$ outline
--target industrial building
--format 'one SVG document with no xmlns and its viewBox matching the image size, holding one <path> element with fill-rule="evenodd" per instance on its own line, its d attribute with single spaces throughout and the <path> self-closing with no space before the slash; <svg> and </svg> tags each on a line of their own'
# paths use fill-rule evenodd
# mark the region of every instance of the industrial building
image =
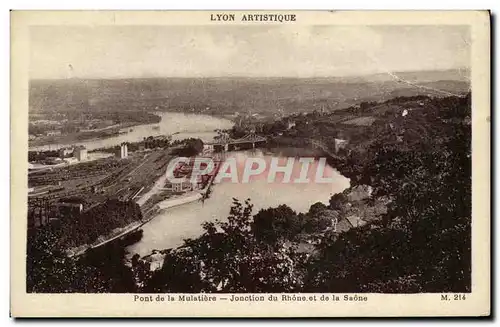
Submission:
<svg viewBox="0 0 500 327">
<path fill-rule="evenodd" d="M 165 184 L 164 189 L 167 190 L 174 192 L 183 192 L 192 191 L 197 188 L 197 183 L 192 183 L 189 179 L 185 181 L 176 182 L 172 182 L 168 181 Z"/>
<path fill-rule="evenodd" d="M 122 143 L 120 146 L 120 150 L 121 151 L 117 152 L 117 156 L 121 159 L 127 158 L 128 156 L 128 147 L 127 143 Z"/>
<path fill-rule="evenodd" d="M 87 149 L 83 146 L 77 146 L 76 148 L 75 146 L 73 153 L 74 153 L 74 157 L 77 158 L 78 161 L 82 161 L 87 160 L 88 156 Z"/>
</svg>

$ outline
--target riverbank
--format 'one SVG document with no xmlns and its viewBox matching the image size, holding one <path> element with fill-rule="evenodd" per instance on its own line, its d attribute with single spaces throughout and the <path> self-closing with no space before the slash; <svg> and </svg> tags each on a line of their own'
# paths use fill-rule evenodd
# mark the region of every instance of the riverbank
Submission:
<svg viewBox="0 0 500 327">
<path fill-rule="evenodd" d="M 199 200 L 202 198 L 202 194 L 199 192 L 194 191 L 180 197 L 172 199 L 168 199 L 164 200 L 157 204 L 159 208 L 159 209 L 163 210 L 189 203 Z"/>
<path fill-rule="evenodd" d="M 79 145 L 85 146 L 89 151 L 97 149 L 113 147 L 123 142 L 130 142 L 130 143 L 143 141 L 144 138 L 151 136 L 172 135 L 172 140 L 179 140 L 191 138 L 199 138 L 203 140 L 212 140 L 217 134 L 214 130 L 221 129 L 229 129 L 235 124 L 231 121 L 223 118 L 208 115 L 188 114 L 172 112 L 155 112 L 154 114 L 160 117 L 160 121 L 157 123 L 138 124 L 133 126 L 133 130 L 126 133 L 104 138 L 96 138 L 88 140 L 64 140 L 38 146 L 30 146 L 28 151 L 44 151 Z"/>
<path fill-rule="evenodd" d="M 133 130 L 134 127 L 138 126 L 142 126 L 145 124 L 135 123 L 124 123 L 103 129 L 99 131 L 88 131 L 52 137 L 48 137 L 40 140 L 29 141 L 28 150 L 31 151 L 40 151 L 59 150 L 57 149 L 78 145 L 82 142 L 97 142 L 106 140 L 115 137 L 126 134 Z M 147 125 L 155 126 L 155 122 Z"/>
<path fill-rule="evenodd" d="M 29 141 L 28 147 L 30 151 L 36 151 L 36 148 L 47 146 L 54 144 L 70 144 L 85 141 L 90 141 L 110 138 L 122 134 L 128 133 L 130 129 L 136 126 L 158 124 L 161 120 L 161 116 L 154 114 L 149 114 L 159 118 L 155 119 L 150 119 L 150 121 L 145 124 L 145 122 L 128 122 L 118 123 L 105 127 L 94 129 L 83 129 L 78 132 L 70 133 L 62 135 L 44 136 Z"/>
<path fill-rule="evenodd" d="M 66 253 L 68 257 L 77 257 L 82 255 L 90 249 L 98 248 L 127 235 L 140 228 L 145 222 L 141 221 L 137 221 L 130 224 L 121 228 L 117 228 L 110 234 L 106 237 L 100 236 L 97 241 L 89 245 L 87 244 L 75 248 L 67 249 Z"/>
</svg>

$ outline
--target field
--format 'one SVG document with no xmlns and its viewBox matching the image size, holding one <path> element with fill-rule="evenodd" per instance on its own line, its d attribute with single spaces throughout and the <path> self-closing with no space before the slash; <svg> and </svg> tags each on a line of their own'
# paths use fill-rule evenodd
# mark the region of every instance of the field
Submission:
<svg viewBox="0 0 500 327">
<path fill-rule="evenodd" d="M 351 125 L 366 126 L 370 126 L 376 119 L 376 118 L 369 116 L 363 116 L 365 117 L 361 117 L 353 119 L 343 122 L 345 124 Z"/>
</svg>

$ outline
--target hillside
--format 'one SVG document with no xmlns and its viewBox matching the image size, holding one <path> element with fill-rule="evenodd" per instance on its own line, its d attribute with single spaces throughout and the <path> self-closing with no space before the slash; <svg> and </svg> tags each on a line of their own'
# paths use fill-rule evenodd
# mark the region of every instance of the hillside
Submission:
<svg viewBox="0 0 500 327">
<path fill-rule="evenodd" d="M 455 71 L 415 72 L 396 73 L 398 80 L 388 74 L 341 78 L 337 77 L 310 78 L 172 78 L 96 80 L 33 80 L 30 84 L 30 112 L 79 110 L 100 111 L 135 110 L 139 109 L 150 111 L 156 110 L 205 112 L 215 114 L 231 114 L 237 111 L 242 112 L 252 111 L 267 114 L 281 111 L 290 113 L 318 110 L 322 108 L 333 110 L 364 101 L 382 101 L 398 96 L 428 95 L 439 96 L 463 93 L 469 91 L 469 83 L 462 73 Z"/>
</svg>

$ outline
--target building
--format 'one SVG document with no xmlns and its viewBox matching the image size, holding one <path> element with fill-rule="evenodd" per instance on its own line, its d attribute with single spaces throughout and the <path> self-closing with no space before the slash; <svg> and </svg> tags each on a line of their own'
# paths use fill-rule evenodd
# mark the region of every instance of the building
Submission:
<svg viewBox="0 0 500 327">
<path fill-rule="evenodd" d="M 78 162 L 78 159 L 74 157 L 70 157 L 68 158 L 64 158 L 63 161 L 68 164 L 74 164 Z"/>
<path fill-rule="evenodd" d="M 62 148 L 60 149 L 59 150 L 59 157 L 61 158 L 65 158 L 73 153 L 73 148 Z"/>
<path fill-rule="evenodd" d="M 166 190 L 174 192 L 186 192 L 195 190 L 202 181 L 202 176 L 196 176 L 196 181 L 192 181 L 190 176 L 192 171 L 192 166 L 189 164 L 181 163 L 174 169 L 173 173 L 174 177 L 178 178 L 182 178 L 182 181 L 175 181 L 167 180 L 164 186 Z"/>
<path fill-rule="evenodd" d="M 63 202 L 61 202 L 56 204 L 58 211 L 60 217 L 67 217 L 76 216 L 81 214 L 83 210 L 83 204 L 81 203 Z"/>
<path fill-rule="evenodd" d="M 206 154 L 213 153 L 214 151 L 214 144 L 210 143 L 204 143 L 203 146 L 203 153 Z"/>
<path fill-rule="evenodd" d="M 123 143 L 119 146 L 121 147 L 115 151 L 115 156 L 121 159 L 124 159 L 128 157 L 128 147 L 127 143 Z"/>
<path fill-rule="evenodd" d="M 192 183 L 188 178 L 188 180 L 180 182 L 172 182 L 168 181 L 165 185 L 165 189 L 174 192 L 184 192 L 193 191 L 196 187 L 197 183 Z"/>
<path fill-rule="evenodd" d="M 33 229 L 42 227 L 46 225 L 50 222 L 50 219 L 48 215 L 48 212 L 43 211 L 43 209 L 32 209 L 32 210 L 28 212 L 28 229 Z"/>
<path fill-rule="evenodd" d="M 337 139 L 337 138 L 333 141 L 335 141 L 335 153 L 337 153 L 341 150 L 347 149 L 346 148 L 348 144 L 348 141 L 344 139 Z"/>
<path fill-rule="evenodd" d="M 91 188 L 92 193 L 96 194 L 103 193 L 104 193 L 104 187 L 101 185 L 93 185 Z"/>
<path fill-rule="evenodd" d="M 338 234 L 346 232 L 353 228 L 358 227 L 364 226 L 367 222 L 361 219 L 359 216 L 355 215 L 350 215 L 349 217 L 343 218 L 339 217 L 335 217 L 332 223 L 332 231 Z"/>
<path fill-rule="evenodd" d="M 62 159 L 58 157 L 48 157 L 42 162 L 47 165 L 56 165 L 64 163 Z"/>
<path fill-rule="evenodd" d="M 166 255 L 157 250 L 153 250 L 152 254 L 151 254 L 147 256 L 142 259 L 146 264 L 149 264 L 149 267 L 150 271 L 154 271 L 160 269 L 163 265 L 164 260 Z"/>
<path fill-rule="evenodd" d="M 358 185 L 354 187 L 353 187 L 349 193 L 348 192 L 347 197 L 348 201 L 352 202 L 357 201 L 362 201 L 371 197 L 373 192 L 373 188 L 371 186 L 367 185 Z"/>
<path fill-rule="evenodd" d="M 346 219 L 336 218 L 335 219 L 332 224 L 333 230 L 333 232 L 340 234 L 341 233 L 346 232 L 352 228 L 352 226 Z"/>
<path fill-rule="evenodd" d="M 120 158 L 123 159 L 128 157 L 128 147 L 127 143 L 122 143 L 120 147 Z"/>
<path fill-rule="evenodd" d="M 87 149 L 83 146 L 77 146 L 76 148 L 75 146 L 73 153 L 74 153 L 74 157 L 79 161 L 82 161 L 87 160 L 88 156 Z"/>
</svg>

